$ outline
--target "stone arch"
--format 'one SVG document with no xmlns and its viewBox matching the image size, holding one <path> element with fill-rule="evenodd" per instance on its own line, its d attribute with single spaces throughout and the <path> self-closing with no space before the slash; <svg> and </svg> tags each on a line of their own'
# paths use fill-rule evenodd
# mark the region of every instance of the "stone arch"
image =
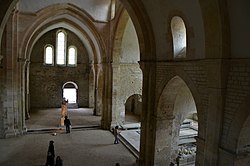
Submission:
<svg viewBox="0 0 250 166">
<path fill-rule="evenodd" d="M 65 82 L 62 87 L 63 93 L 62 92 L 63 96 L 61 97 L 68 99 L 65 95 L 65 89 L 69 88 L 74 89 L 75 89 L 75 96 L 72 96 L 75 98 L 73 102 L 71 102 L 69 99 L 69 104 L 73 105 L 71 103 L 74 103 L 74 106 L 72 106 L 68 105 L 71 107 L 75 107 L 74 108 L 78 107 L 78 103 L 77 105 L 78 101 L 77 102 L 78 98 L 77 95 L 78 97 L 78 86 L 75 82 L 71 81 L 67 81 L 69 82 Z"/>
<path fill-rule="evenodd" d="M 16 5 L 18 1 L 19 0 L 7 0 L 5 1 L 1 1 L 0 4 L 2 12 L 0 14 L 0 23 L 1 21 L 0 28 L 0 45 L 1 45 L 3 32 L 8 19 Z M 1 51 L 0 49 L 0 53 L 1 55 Z"/>
<path fill-rule="evenodd" d="M 139 37 L 140 48 L 141 52 L 141 56 L 143 56 L 144 57 L 140 59 L 150 59 L 149 57 L 155 58 L 155 51 L 154 38 L 151 24 L 143 6 L 143 4 L 139 1 L 131 1 L 121 0 L 121 2 L 127 10 L 135 25 L 136 30 Z M 3 31 L 6 24 L 8 18 L 18 2 L 18 0 L 5 0 L 4 2 L 0 2 L 2 9 L 6 11 L 7 12 L 2 12 L 0 15 L 1 24 L 0 31 L 0 38 L 2 38 Z M 49 18 L 47 16 L 53 12 L 45 12 L 48 14 L 45 18 Z M 36 24 L 40 27 L 39 23 Z M 102 51 L 103 49 L 105 47 L 102 47 Z M 71 13 L 75 13 L 77 12 L 73 12 Z M 49 10 L 52 11 L 54 10 Z M 29 31 L 32 32 L 34 31 Z M 1 39 L 0 42 L 1 44 Z"/>
<path fill-rule="evenodd" d="M 134 94 L 130 96 L 129 96 L 126 101 L 125 104 L 125 111 L 127 111 L 133 113 L 137 115 L 141 115 L 141 101 L 142 103 L 141 96 L 142 98 L 141 94 Z"/>
<path fill-rule="evenodd" d="M 182 81 L 183 80 L 189 89 L 194 99 L 197 111 L 197 115 L 199 120 L 198 123 L 199 127 L 199 131 L 197 139 L 201 140 L 200 141 L 204 140 L 206 133 L 206 118 L 205 120 L 206 114 L 205 107 L 202 103 L 201 98 L 202 100 L 201 95 L 202 95 L 199 90 L 195 83 L 193 82 L 187 73 L 180 69 L 177 69 L 176 72 L 173 73 L 169 75 L 169 77 L 162 81 L 157 91 L 158 91 L 158 93 L 162 95 L 163 92 L 168 82 L 173 78 L 179 77 Z M 156 103 L 159 103 L 160 101 L 160 97 L 159 95 L 156 99 Z M 156 109 L 160 108 L 159 107 L 158 104 Z"/>
<path fill-rule="evenodd" d="M 230 39 L 229 40 L 230 35 L 230 28 L 228 14 L 229 13 L 225 12 L 227 9 L 227 1 L 209 0 L 199 0 L 200 5 L 201 9 L 204 26 L 205 40 L 205 57 L 208 58 L 225 58 L 229 57 L 230 53 L 230 43 L 229 45 Z"/>
<path fill-rule="evenodd" d="M 26 63 L 22 67 L 22 78 L 21 82 L 23 83 L 22 87 L 25 87 L 26 85 L 25 79 L 29 79 L 28 78 L 25 73 L 29 71 L 29 62 L 28 60 L 32 46 L 39 37 L 38 36 L 42 34 L 42 30 L 46 30 L 46 27 L 41 27 L 46 24 L 47 26 L 55 24 L 55 20 L 60 23 L 65 25 L 65 22 L 63 21 L 60 22 L 59 20 L 67 20 L 66 23 L 70 23 L 76 27 L 82 27 L 79 25 L 84 25 L 85 20 L 83 16 L 79 20 L 75 19 L 80 17 L 77 10 L 72 10 L 68 12 L 77 17 L 69 17 L 68 13 L 61 9 L 61 15 L 54 16 L 52 10 L 48 12 L 39 20 L 34 23 L 38 25 L 37 27 L 33 26 L 27 28 L 27 34 L 21 34 L 24 35 L 20 38 L 25 39 L 21 43 L 20 47 L 25 49 L 19 50 L 18 55 L 25 56 L 18 58 L 24 59 Z M 141 1 L 133 1 L 121 0 L 121 2 L 127 10 L 135 26 L 136 31 L 138 35 L 140 50 L 140 56 L 141 61 L 145 61 L 152 60 L 156 59 L 155 48 L 155 41 L 154 37 L 151 23 L 143 4 Z M 87 29 L 90 31 L 81 31 L 85 34 L 94 34 L 92 39 L 89 35 L 90 39 L 86 41 L 99 41 L 89 44 L 92 46 L 89 48 L 99 48 L 100 52 L 95 51 L 98 49 L 92 49 L 95 50 L 94 55 L 100 53 L 100 55 L 106 55 L 104 43 L 96 31 L 93 31 L 94 26 L 90 26 L 93 28 Z M 5 18 L 8 19 L 11 13 L 17 4 L 18 0 L 13 1 L 7 0 L 2 3 L 1 1 L 1 8 L 3 3 L 3 10 L 6 9 L 7 13 L 0 13 L 0 18 Z M 1 27 L 5 27 L 7 21 L 2 22 L 3 19 L 1 19 Z M 0 29 L 0 35 L 2 35 L 4 29 Z M 109 119 L 111 123 L 111 119 L 109 116 L 105 123 L 109 121 Z M 21 91 L 22 95 L 25 93 L 25 89 Z M 104 128 L 109 129 L 108 123 Z M 96 76 L 98 72 L 96 69 L 94 75 Z M 101 59 L 98 59 L 94 62 L 101 61 Z M 102 58 L 102 56 L 96 56 L 96 57 Z M 108 71 L 104 69 L 100 71 Z M 71 9 L 73 8 L 67 7 Z M 103 56 L 105 58 L 107 56 Z"/>
<path fill-rule="evenodd" d="M 177 152 L 178 143 L 180 127 L 181 124 L 190 112 L 186 112 L 185 108 L 195 109 L 198 114 L 199 118 L 199 109 L 201 109 L 199 100 L 196 101 L 197 96 L 199 95 L 194 87 L 190 81 L 187 82 L 183 77 L 175 75 L 167 80 L 162 89 L 159 98 L 156 103 L 157 103 L 157 111 L 155 115 L 156 119 L 156 123 L 155 154 L 155 163 L 160 164 L 166 164 L 164 165 L 170 164 L 171 161 L 176 158 Z M 202 119 L 198 119 L 198 123 L 201 124 Z M 199 130 L 200 132 L 200 125 Z"/>
<path fill-rule="evenodd" d="M 129 19 L 129 16 L 125 9 L 122 9 L 121 13 L 120 11 L 119 21 L 117 25 L 119 25 L 116 28 L 115 38 L 114 43 L 114 47 L 112 55 L 113 63 L 119 63 L 119 61 L 121 50 L 122 39 L 125 29 L 126 26 Z"/>
<path fill-rule="evenodd" d="M 143 4 L 141 1 L 134 1 L 120 0 L 124 7 L 127 11 L 135 27 L 138 38 L 140 50 L 140 61 L 148 60 L 151 59 L 155 59 L 155 41 L 154 37 L 151 23 Z"/>
<path fill-rule="evenodd" d="M 140 52 L 139 48 L 138 37 L 136 33 L 134 25 L 129 15 L 122 5 L 118 13 L 119 15 L 116 28 L 115 26 L 115 37 L 112 55 L 113 62 L 112 65 L 112 77 L 116 79 L 112 79 L 112 124 L 123 123 L 126 119 L 126 111 L 125 104 L 128 97 L 129 96 L 135 93 L 142 93 L 142 73 L 138 62 L 140 59 Z M 126 85 L 123 84 L 124 81 L 126 81 Z"/>
<path fill-rule="evenodd" d="M 86 14 L 74 6 L 67 4 L 59 5 L 59 9 L 56 13 L 47 11 L 52 11 L 53 5 L 41 10 L 37 13 L 37 17 L 32 26 L 28 27 L 27 31 L 24 32 L 22 44 L 19 51 L 23 59 L 29 61 L 32 49 L 37 40 L 44 34 L 49 31 L 58 28 L 62 27 L 71 31 L 77 35 L 86 47 L 88 53 L 89 61 L 89 66 L 92 63 L 102 63 L 101 53 L 105 57 L 106 54 L 104 48 L 104 44 L 100 38 L 91 20 Z M 27 64 L 23 68 L 23 73 L 28 73 L 29 69 L 29 63 L 25 63 Z M 24 84 L 28 84 L 29 80 L 28 76 L 26 74 L 23 79 Z M 93 88 L 89 86 L 89 92 L 94 93 Z M 25 110 L 27 113 L 29 108 L 27 101 Z M 23 93 L 28 92 L 28 85 L 26 90 L 24 90 Z M 89 94 L 89 96 L 94 96 L 94 94 Z M 95 85 L 93 82 L 89 85 Z M 53 19 L 49 18 L 53 15 Z M 92 74 L 95 75 L 96 71 Z M 95 81 L 93 79 L 89 81 Z M 28 99 L 30 97 L 25 97 Z M 29 94 L 24 95 L 27 96 Z"/>
<path fill-rule="evenodd" d="M 72 84 L 77 90 L 78 88 L 78 87 L 76 83 L 71 81 L 67 81 L 69 82 L 65 82 L 62 87 L 63 88 L 65 88 L 67 84 Z"/>
<path fill-rule="evenodd" d="M 228 165 L 236 165 L 238 166 L 243 165 L 247 165 L 250 163 L 250 159 L 248 155 L 250 151 L 250 142 L 249 140 L 250 132 L 249 128 L 250 124 L 250 114 L 249 109 L 250 105 L 249 101 L 250 95 L 249 93 L 245 98 L 245 100 L 238 109 L 239 111 L 236 110 L 232 122 L 229 127 L 226 138 L 224 135 L 223 140 L 221 143 L 221 149 L 220 156 L 222 156 L 228 160 L 224 161 L 220 161 L 220 163 Z"/>
<path fill-rule="evenodd" d="M 54 5 L 48 7 L 42 10 L 37 13 L 38 16 L 32 25 L 28 29 L 24 34 L 22 44 L 20 48 L 24 48 L 20 51 L 21 55 L 25 55 L 27 57 L 22 57 L 29 59 L 30 51 L 35 42 L 44 34 L 50 30 L 61 27 L 68 29 L 78 35 L 86 47 L 89 55 L 90 63 L 99 63 L 103 61 L 101 55 L 106 55 L 103 42 L 97 31 L 94 27 L 95 27 L 88 16 L 83 12 L 77 8 L 69 4 L 63 4 L 58 6 L 58 10 L 54 10 L 56 11 L 52 13 Z M 53 19 L 50 18 L 53 16 Z"/>
</svg>

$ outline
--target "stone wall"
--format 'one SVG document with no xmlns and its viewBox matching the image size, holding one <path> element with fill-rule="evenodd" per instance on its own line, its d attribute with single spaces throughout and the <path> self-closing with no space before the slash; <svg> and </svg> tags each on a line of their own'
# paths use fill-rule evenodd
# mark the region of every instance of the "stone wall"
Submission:
<svg viewBox="0 0 250 166">
<path fill-rule="evenodd" d="M 89 92 L 89 70 L 88 57 L 87 52 L 84 46 L 76 35 L 66 29 L 67 37 L 67 46 L 75 45 L 77 49 L 77 67 L 57 66 L 56 64 L 53 66 L 44 65 L 44 46 L 47 44 L 52 44 L 56 50 L 55 44 L 56 42 L 56 29 L 47 33 L 38 40 L 35 45 L 32 51 L 30 65 L 30 78 L 29 83 L 30 89 L 30 102 L 31 108 L 35 108 L 40 107 L 44 108 L 53 107 L 60 107 L 61 102 L 63 94 L 61 93 L 63 92 L 62 88 L 63 84 L 69 81 L 75 82 L 78 87 L 78 103 L 79 107 L 88 107 L 89 101 Z"/>
<path fill-rule="evenodd" d="M 244 60 L 244 62 L 241 60 L 233 60 L 232 62 L 231 60 L 228 76 L 227 88 L 225 100 L 225 108 L 223 125 L 222 142 L 222 146 L 229 150 L 234 151 L 235 151 L 235 147 L 237 146 L 238 141 L 234 140 L 236 139 L 238 140 L 240 130 L 249 115 L 250 114 L 246 112 L 249 112 L 249 97 L 250 91 L 249 87 L 250 83 L 250 72 L 249 61 Z M 249 138 L 250 134 L 243 136 Z"/>
</svg>

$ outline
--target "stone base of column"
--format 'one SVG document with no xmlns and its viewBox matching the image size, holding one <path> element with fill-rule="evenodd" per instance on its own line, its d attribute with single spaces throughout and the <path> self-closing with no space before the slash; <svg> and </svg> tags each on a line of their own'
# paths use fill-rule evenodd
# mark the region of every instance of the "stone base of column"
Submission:
<svg viewBox="0 0 250 166">
<path fill-rule="evenodd" d="M 5 131 L 4 136 L 4 138 L 9 138 L 16 137 L 22 135 L 23 135 L 23 131 L 17 130 L 13 129 L 15 130 L 11 130 Z"/>
</svg>

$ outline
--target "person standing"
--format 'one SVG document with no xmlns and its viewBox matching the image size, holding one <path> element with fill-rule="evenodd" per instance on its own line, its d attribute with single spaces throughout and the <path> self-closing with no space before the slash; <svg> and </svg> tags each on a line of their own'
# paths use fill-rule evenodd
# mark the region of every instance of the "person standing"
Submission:
<svg viewBox="0 0 250 166">
<path fill-rule="evenodd" d="M 64 124 L 66 128 L 66 133 L 70 133 L 70 129 L 71 123 L 67 116 L 65 116 Z"/>
<path fill-rule="evenodd" d="M 61 104 L 61 124 L 59 125 L 64 126 L 64 122 L 65 116 L 69 115 L 68 114 L 68 99 L 67 101 L 64 97 L 63 100 Z"/>
<path fill-rule="evenodd" d="M 46 166 L 54 166 L 55 151 L 54 146 L 54 142 L 52 139 L 49 143 L 48 152 L 47 153 L 47 157 Z"/>
<path fill-rule="evenodd" d="M 180 158 L 181 158 L 179 154 L 176 159 L 176 162 L 177 166 L 181 165 L 180 164 Z"/>
<path fill-rule="evenodd" d="M 118 144 L 119 143 L 118 139 L 119 131 L 119 127 L 117 126 L 115 126 L 114 133 L 115 141 L 114 139 L 114 144 Z"/>
</svg>

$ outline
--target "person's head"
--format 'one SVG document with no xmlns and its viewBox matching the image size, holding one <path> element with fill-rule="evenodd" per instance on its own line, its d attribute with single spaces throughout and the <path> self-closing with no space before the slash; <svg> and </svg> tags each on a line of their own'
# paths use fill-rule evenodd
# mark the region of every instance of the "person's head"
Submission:
<svg viewBox="0 0 250 166">
<path fill-rule="evenodd" d="M 66 119 L 69 117 L 65 116 L 65 120 Z"/>
<path fill-rule="evenodd" d="M 118 126 L 115 126 L 115 129 L 118 129 Z"/>
<path fill-rule="evenodd" d="M 48 143 L 53 144 L 55 142 L 52 140 Z"/>
</svg>

